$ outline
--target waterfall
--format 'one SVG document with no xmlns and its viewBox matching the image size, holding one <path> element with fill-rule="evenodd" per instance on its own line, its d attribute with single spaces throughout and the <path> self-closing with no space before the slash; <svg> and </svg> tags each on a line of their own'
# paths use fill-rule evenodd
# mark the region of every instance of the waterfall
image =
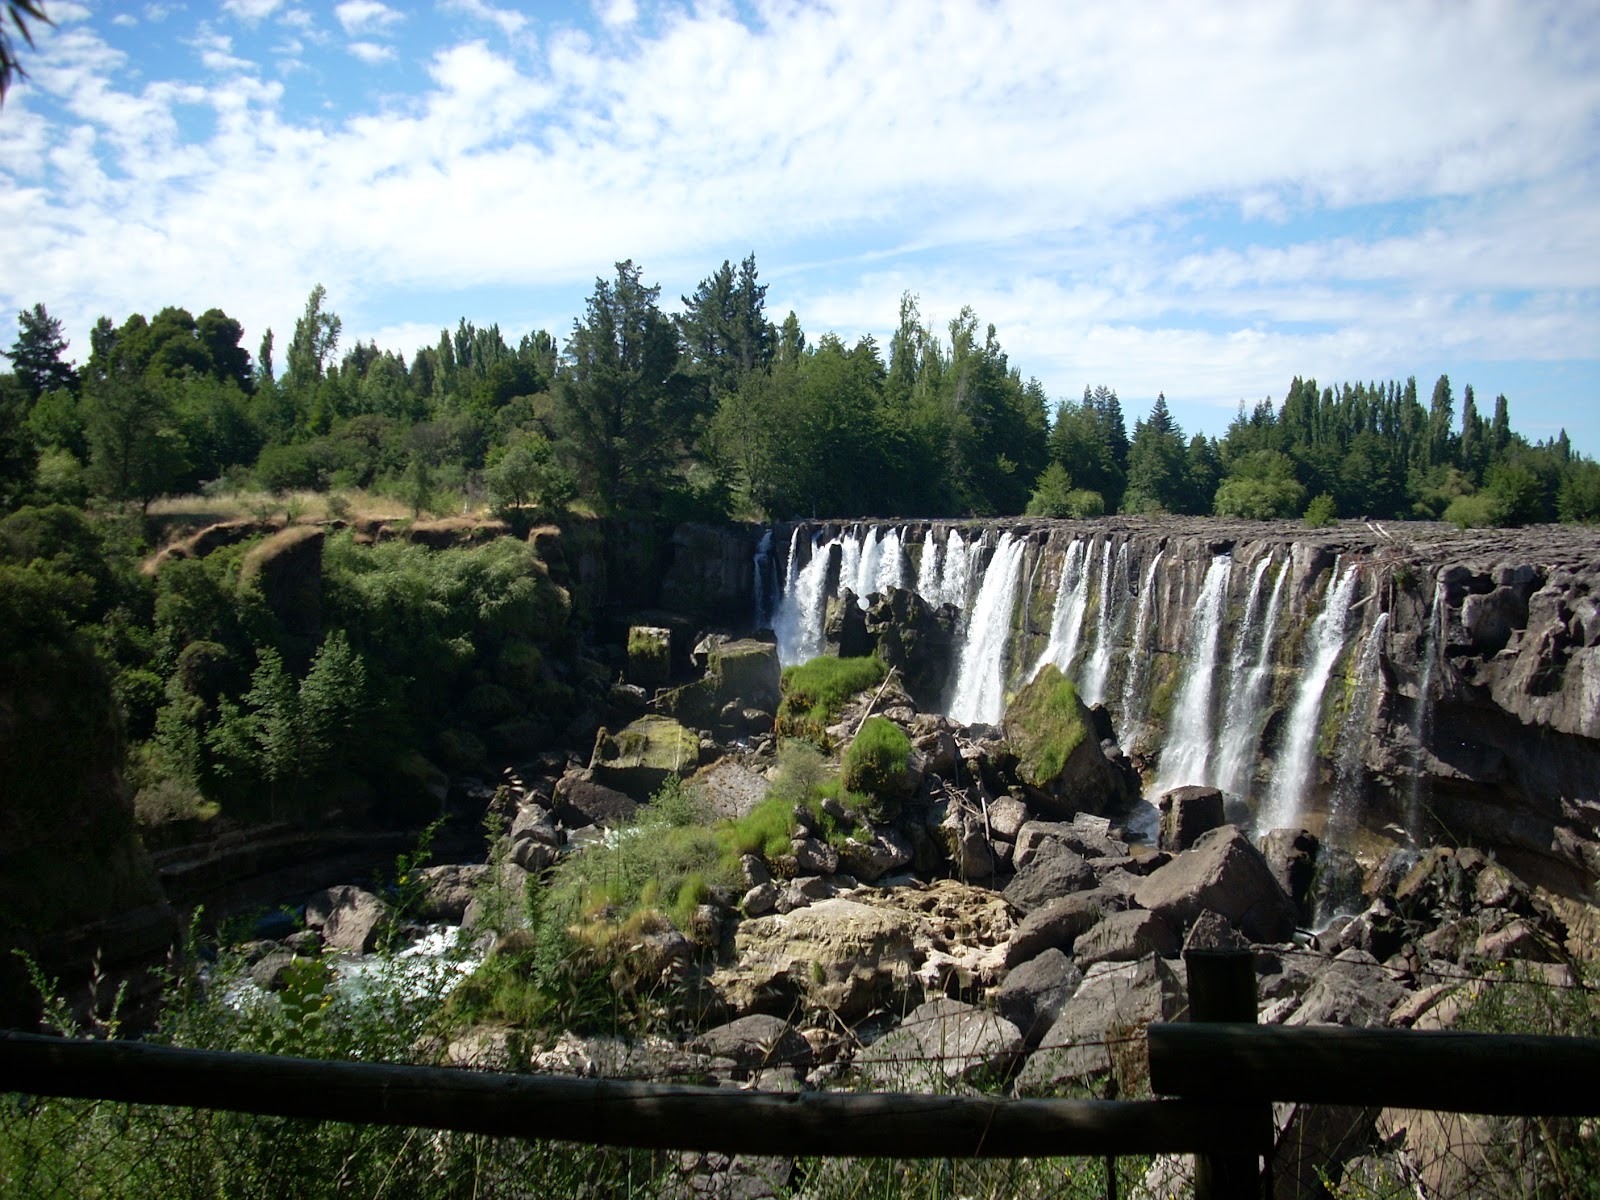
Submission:
<svg viewBox="0 0 1600 1200">
<path fill-rule="evenodd" d="M 1087 602 L 1090 571 L 1087 566 L 1088 544 L 1075 538 L 1066 552 L 1052 614 L 1049 641 L 1030 673 L 1030 678 L 1036 676 L 1046 663 L 1053 663 L 1070 676 L 1072 664 L 1078 649 Z"/>
<path fill-rule="evenodd" d="M 879 540 L 879 555 L 870 589 L 871 593 L 884 594 L 892 587 L 905 588 L 906 578 L 902 538 L 897 529 L 889 529 Z"/>
<path fill-rule="evenodd" d="M 1432 696 L 1433 679 L 1444 638 L 1444 627 L 1448 605 L 1443 585 L 1436 580 L 1435 589 L 1423 659 L 1423 673 L 1418 685 L 1412 724 L 1412 733 L 1415 746 L 1412 778 L 1408 792 L 1405 819 L 1407 838 L 1414 849 L 1421 845 L 1424 798 L 1424 758 L 1431 735 L 1433 709 Z"/>
<path fill-rule="evenodd" d="M 1025 544 L 1008 532 L 1003 533 L 982 578 L 961 652 L 948 715 L 963 724 L 998 723 L 1004 711 L 1007 650 Z"/>
<path fill-rule="evenodd" d="M 771 628 L 777 588 L 776 572 L 772 559 L 773 531 L 768 529 L 760 539 L 753 560 L 754 577 L 753 588 L 755 603 L 754 626 L 757 630 Z"/>
<path fill-rule="evenodd" d="M 1384 636 L 1389 622 L 1389 612 L 1378 615 L 1363 645 L 1349 693 L 1350 701 L 1339 735 L 1335 763 L 1335 785 L 1330 803 L 1326 842 L 1344 849 L 1352 849 L 1352 834 L 1360 822 L 1362 803 L 1361 763 L 1363 751 L 1371 733 L 1381 697 L 1381 679 L 1379 669 Z"/>
<path fill-rule="evenodd" d="M 1166 742 L 1162 749 L 1155 790 L 1158 795 L 1180 785 L 1209 783 L 1208 768 L 1213 745 L 1212 724 L 1214 682 L 1224 622 L 1232 560 L 1228 555 L 1215 555 L 1209 565 L 1191 618 L 1188 669 L 1176 701 Z"/>
<path fill-rule="evenodd" d="M 1313 623 L 1307 638 L 1308 649 L 1297 695 L 1288 717 L 1287 740 L 1279 752 L 1267 804 L 1260 815 L 1259 828 L 1299 827 L 1312 786 L 1323 696 L 1331 672 L 1344 647 L 1346 620 L 1360 572 L 1353 567 L 1341 573 L 1341 564 L 1336 560 L 1322 611 Z"/>
<path fill-rule="evenodd" d="M 861 537 L 859 558 L 849 586 L 856 596 L 859 607 L 865 609 L 868 605 L 868 597 L 876 590 L 875 585 L 883 547 L 881 529 L 870 525 Z"/>
<path fill-rule="evenodd" d="M 1223 731 L 1220 741 L 1217 786 L 1248 802 L 1254 787 L 1261 724 L 1272 678 L 1274 638 L 1280 618 L 1286 582 L 1291 572 L 1291 560 L 1286 560 L 1279 571 L 1256 644 L 1254 662 L 1245 669 L 1249 638 L 1258 608 L 1259 593 L 1271 561 L 1270 553 L 1257 567 L 1244 623 L 1230 666 L 1230 684 Z"/>
<path fill-rule="evenodd" d="M 843 534 L 839 540 L 841 548 L 841 562 L 838 580 L 838 587 L 841 592 L 847 589 L 859 597 L 858 579 L 862 557 L 862 543 L 857 531 L 853 528 Z"/>
<path fill-rule="evenodd" d="M 1164 554 L 1164 548 L 1155 555 L 1147 572 L 1140 594 L 1129 658 L 1129 666 L 1124 682 L 1121 704 L 1122 728 L 1119 735 L 1124 748 L 1134 746 L 1141 725 L 1134 717 L 1136 700 L 1145 699 L 1143 685 L 1148 676 L 1149 656 L 1148 645 L 1154 602 L 1156 577 Z"/>
<path fill-rule="evenodd" d="M 1113 573 L 1109 538 L 1103 543 L 1099 589 L 1099 606 L 1096 622 L 1096 638 L 1093 651 L 1085 670 L 1080 693 L 1086 705 L 1104 702 L 1112 652 L 1126 618 L 1126 603 L 1120 601 L 1126 591 L 1126 581 L 1128 544 L 1125 540 L 1118 546 Z"/>
<path fill-rule="evenodd" d="M 825 645 L 824 630 L 827 598 L 826 589 L 831 542 L 824 546 L 814 536 L 811 556 L 804 568 L 796 570 L 796 547 L 791 546 L 788 586 L 779 604 L 775 623 L 781 664 L 787 666 L 807 661 L 821 654 Z"/>
<path fill-rule="evenodd" d="M 976 544 L 969 546 L 964 540 L 958 530 L 953 528 L 948 531 L 938 600 L 939 604 L 953 604 L 965 617 L 974 555 L 977 548 Z"/>
<path fill-rule="evenodd" d="M 940 575 L 938 545 L 933 528 L 930 526 L 924 537 L 916 587 L 917 594 L 931 606 L 937 607 L 940 602 Z"/>
</svg>

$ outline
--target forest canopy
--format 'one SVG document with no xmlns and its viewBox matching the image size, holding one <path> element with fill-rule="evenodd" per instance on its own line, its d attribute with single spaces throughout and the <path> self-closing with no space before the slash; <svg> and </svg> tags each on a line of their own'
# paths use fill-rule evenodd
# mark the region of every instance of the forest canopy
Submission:
<svg viewBox="0 0 1600 1200">
<path fill-rule="evenodd" d="M 82 366 L 43 302 L 21 313 L 0 386 L 0 512 L 31 503 L 149 505 L 163 494 L 374 490 L 402 498 L 418 513 L 487 505 L 503 513 L 553 513 L 574 504 L 599 515 L 651 514 L 680 519 L 1138 513 L 1297 518 L 1313 502 L 1344 517 L 1446 519 L 1464 526 L 1600 520 L 1600 465 L 1572 451 L 1566 435 L 1534 443 L 1513 432 L 1504 394 L 1480 408 L 1475 392 L 1440 375 L 1424 398 L 1415 379 L 1326 384 L 1296 376 L 1281 401 L 1244 402 L 1222 438 L 1184 434 L 1161 394 L 1130 428 L 1116 389 L 1102 384 L 1055 402 L 1008 357 L 996 328 L 966 306 L 940 329 L 907 293 L 888 345 L 805 334 L 794 311 L 773 320 L 753 257 L 719 266 L 671 313 L 639 265 L 625 260 L 596 287 L 563 341 L 540 329 L 515 338 L 464 319 L 408 357 L 369 343 L 341 344 L 342 323 L 320 283 L 293 324 L 277 374 L 274 331 L 265 330 L 253 357 L 240 323 L 215 307 L 196 316 L 180 306 L 96 322 Z"/>
</svg>

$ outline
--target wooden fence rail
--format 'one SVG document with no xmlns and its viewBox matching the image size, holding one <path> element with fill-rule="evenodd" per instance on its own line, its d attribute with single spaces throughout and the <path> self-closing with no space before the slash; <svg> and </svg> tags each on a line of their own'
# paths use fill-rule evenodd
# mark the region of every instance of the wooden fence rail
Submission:
<svg viewBox="0 0 1600 1200">
<path fill-rule="evenodd" d="M 955 1158 L 1088 1157 L 1174 1153 L 1196 1155 L 1196 1195 L 1206 1200 L 1261 1195 L 1261 1160 L 1272 1152 L 1271 1101 L 1397 1107 L 1503 1115 L 1600 1116 L 1600 1091 L 1575 1084 L 1600 1076 L 1600 1039 L 1308 1027 L 1256 1027 L 1254 963 L 1248 951 L 1187 954 L 1191 1023 L 1149 1026 L 1150 1086 L 1166 1098 L 1144 1101 L 1021 1100 L 998 1097 L 808 1092 L 784 1093 L 201 1051 L 140 1043 L 96 1042 L 0 1031 L 0 1091 L 378 1125 L 382 1124 L 630 1147 L 803 1157 Z"/>
<path fill-rule="evenodd" d="M 1423 1109 L 1447 1112 L 1517 1116 L 1600 1116 L 1600 1091 L 1585 1083 L 1600 1077 L 1600 1039 L 1385 1029 L 1198 1024 L 1167 1024 L 1148 1027 L 1151 1088 L 1158 1093 L 1236 1103 L 1275 1101 Z"/>
<path fill-rule="evenodd" d="M 276 1116 L 403 1126 L 625 1146 L 766 1155 L 912 1158 L 1078 1156 L 1197 1152 L 1224 1144 L 1260 1154 L 1271 1146 L 1246 1144 L 1225 1108 L 1188 1101 L 1068 1101 L 898 1094 L 782 1093 L 212 1052 L 137 1043 L 100 1042 L 0 1032 L 0 1091 L 203 1108 Z"/>
</svg>

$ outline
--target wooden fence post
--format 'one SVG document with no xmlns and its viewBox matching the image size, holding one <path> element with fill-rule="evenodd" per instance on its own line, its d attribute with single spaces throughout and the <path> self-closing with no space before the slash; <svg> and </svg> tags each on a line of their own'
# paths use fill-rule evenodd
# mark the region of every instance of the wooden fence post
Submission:
<svg viewBox="0 0 1600 1200">
<path fill-rule="evenodd" d="M 1189 1001 L 1189 1019 L 1193 1022 L 1255 1023 L 1257 1018 L 1257 991 L 1253 951 L 1242 949 L 1192 950 L 1185 953 Z M 1196 1154 L 1195 1200 L 1259 1200 L 1265 1190 L 1259 1160 L 1254 1152 L 1232 1152 Z M 1272 1108 L 1264 1102 L 1239 1109 L 1240 1122 L 1263 1121 L 1270 1125 Z M 1226 1071 L 1226 1064 L 1218 1064 L 1218 1071 Z"/>
</svg>

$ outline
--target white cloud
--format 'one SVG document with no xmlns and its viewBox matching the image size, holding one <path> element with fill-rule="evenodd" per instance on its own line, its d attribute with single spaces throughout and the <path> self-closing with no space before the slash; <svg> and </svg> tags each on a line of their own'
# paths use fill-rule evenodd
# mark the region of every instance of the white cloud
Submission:
<svg viewBox="0 0 1600 1200">
<path fill-rule="evenodd" d="M 595 12 L 602 23 L 611 28 L 621 28 L 629 25 L 636 21 L 638 12 L 635 0 L 595 0 Z"/>
<path fill-rule="evenodd" d="M 347 48 L 348 52 L 362 61 L 370 64 L 374 64 L 394 60 L 395 54 L 393 47 L 365 41 L 350 42 Z"/>
<path fill-rule="evenodd" d="M 494 7 L 484 0 L 443 0 L 442 7 L 448 11 L 456 11 L 480 21 L 496 25 L 507 38 L 516 38 L 527 27 L 527 18 L 522 12 Z"/>
<path fill-rule="evenodd" d="M 273 13 L 280 7 L 282 0 L 224 0 L 223 6 L 224 10 L 250 24 L 255 24 Z"/>
<path fill-rule="evenodd" d="M 91 14 L 91 10 L 84 5 L 73 0 L 52 0 L 48 10 L 51 20 L 55 22 L 57 26 L 67 23 L 87 20 Z"/>
<path fill-rule="evenodd" d="M 119 13 L 114 16 L 111 23 L 116 26 L 123 27 L 133 27 L 138 25 L 138 18 L 128 13 Z"/>
<path fill-rule="evenodd" d="M 890 2 L 832 10 L 771 1 L 752 25 L 708 6 L 668 11 L 622 41 L 555 31 L 534 59 L 473 42 L 436 45 L 424 91 L 358 112 L 302 121 L 234 58 L 230 77 L 147 82 L 81 26 L 60 32 L 30 71 L 61 117 L 21 93 L 0 122 L 0 226 L 40 231 L 26 248 L 0 241 L 0 314 L 42 297 L 85 330 L 98 312 L 150 311 L 183 296 L 283 332 L 319 278 L 355 328 L 398 328 L 415 315 L 380 310 L 380 297 L 434 297 L 477 286 L 570 291 L 577 299 L 622 256 L 640 260 L 671 302 L 718 262 L 756 251 L 776 312 L 795 307 L 809 331 L 886 334 L 907 288 L 941 324 L 967 302 L 995 325 L 1015 364 L 1062 395 L 1105 380 L 1129 398 L 1158 390 L 1224 406 L 1280 390 L 1294 372 L 1355 379 L 1413 370 L 1420 355 L 1595 359 L 1600 287 L 1600 174 L 1592 155 L 1600 120 L 1600 33 L 1562 7 L 1301 6 L 1152 4 L 1140 20 L 1088 6 Z M 380 38 L 402 15 L 375 0 L 349 0 L 334 11 L 365 62 L 393 57 Z M 526 37 L 524 23 L 485 0 L 442 0 L 447 8 Z M 186 104 L 215 110 L 218 131 L 203 143 L 182 140 L 177 113 Z"/>
<path fill-rule="evenodd" d="M 394 25 L 403 19 L 403 14 L 376 0 L 344 0 L 335 6 L 335 14 L 347 35 L 360 36 L 386 33 Z"/>
<path fill-rule="evenodd" d="M 182 10 L 184 6 L 179 4 L 154 2 L 146 4 L 142 10 L 146 19 L 152 22 L 161 22 L 173 13 Z"/>
<path fill-rule="evenodd" d="M 203 30 L 190 42 L 200 53 L 202 63 L 209 70 L 222 73 L 255 70 L 255 64 L 233 54 L 233 43 L 230 37 Z"/>
</svg>

